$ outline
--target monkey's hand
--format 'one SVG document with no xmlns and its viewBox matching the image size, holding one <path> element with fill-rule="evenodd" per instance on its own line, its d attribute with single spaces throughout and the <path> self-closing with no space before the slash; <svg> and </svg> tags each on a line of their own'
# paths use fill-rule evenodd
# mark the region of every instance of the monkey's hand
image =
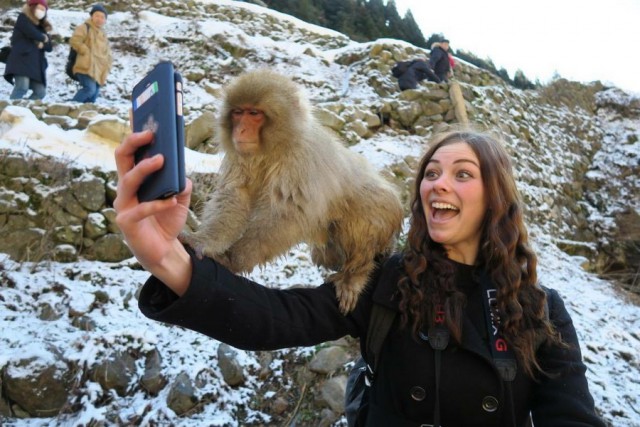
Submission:
<svg viewBox="0 0 640 427">
<path fill-rule="evenodd" d="M 205 244 L 201 243 L 197 236 L 190 232 L 182 230 L 177 238 L 183 245 L 191 247 L 194 251 L 195 256 L 200 260 L 207 256 L 214 259 L 215 261 L 234 272 L 237 272 L 233 267 L 228 253 L 221 254 L 209 253 Z"/>
<path fill-rule="evenodd" d="M 183 245 L 191 247 L 194 251 L 196 257 L 201 260 L 205 257 L 204 249 L 204 245 L 201 243 L 199 243 L 195 236 L 191 233 L 183 230 L 178 234 L 177 238 Z"/>
</svg>

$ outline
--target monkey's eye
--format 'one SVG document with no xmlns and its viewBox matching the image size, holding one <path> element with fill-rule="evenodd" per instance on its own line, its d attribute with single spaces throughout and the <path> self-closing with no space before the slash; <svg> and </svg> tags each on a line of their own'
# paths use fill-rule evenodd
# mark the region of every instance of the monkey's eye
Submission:
<svg viewBox="0 0 640 427">
<path fill-rule="evenodd" d="M 243 114 L 244 110 L 240 108 L 236 108 L 231 110 L 231 115 L 234 116 L 241 116 Z"/>
<path fill-rule="evenodd" d="M 252 116 L 258 116 L 263 114 L 264 113 L 260 110 L 256 109 L 249 109 L 245 111 Z"/>
</svg>

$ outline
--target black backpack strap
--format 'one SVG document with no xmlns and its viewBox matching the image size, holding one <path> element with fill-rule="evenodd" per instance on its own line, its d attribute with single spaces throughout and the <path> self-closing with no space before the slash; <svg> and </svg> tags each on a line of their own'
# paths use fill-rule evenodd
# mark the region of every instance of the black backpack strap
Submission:
<svg viewBox="0 0 640 427">
<path fill-rule="evenodd" d="M 369 383 L 373 380 L 375 370 L 379 362 L 383 344 L 389 332 L 397 314 L 397 309 L 379 304 L 374 301 L 372 305 L 371 313 L 369 318 L 366 341 L 364 348 L 365 353 L 364 356 L 367 365 L 366 378 Z M 392 297 L 391 295 L 395 290 L 399 275 L 401 265 L 401 256 L 397 254 L 387 259 L 382 266 L 382 273 L 379 277 L 377 291 L 383 289 L 382 294 L 376 293 L 373 295 L 385 301 Z"/>
<path fill-rule="evenodd" d="M 371 383 L 378 362 L 379 362 L 382 346 L 394 321 L 396 315 L 396 311 L 381 305 L 374 303 L 369 321 L 368 327 L 366 347 L 367 368 L 367 378 Z"/>
</svg>

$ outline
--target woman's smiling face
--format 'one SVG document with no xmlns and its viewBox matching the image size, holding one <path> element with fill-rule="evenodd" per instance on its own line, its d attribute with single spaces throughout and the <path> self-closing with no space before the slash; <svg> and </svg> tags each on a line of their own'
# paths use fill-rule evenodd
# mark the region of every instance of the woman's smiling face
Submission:
<svg viewBox="0 0 640 427">
<path fill-rule="evenodd" d="M 420 186 L 420 195 L 429 234 L 432 240 L 444 246 L 450 259 L 467 264 L 473 264 L 476 258 L 482 233 L 481 229 L 487 206 L 479 159 L 467 143 L 460 141 L 445 145 L 437 149 L 427 164 Z"/>
</svg>

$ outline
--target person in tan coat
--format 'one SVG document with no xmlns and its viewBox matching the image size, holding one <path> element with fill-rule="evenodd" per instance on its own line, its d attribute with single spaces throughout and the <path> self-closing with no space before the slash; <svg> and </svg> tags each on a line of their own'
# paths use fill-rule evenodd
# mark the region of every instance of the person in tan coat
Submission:
<svg viewBox="0 0 640 427">
<path fill-rule="evenodd" d="M 75 95 L 72 100 L 78 102 L 95 102 L 99 94 L 100 88 L 105 85 L 112 63 L 112 54 L 107 36 L 103 29 L 107 19 L 107 12 L 103 5 L 95 4 L 90 11 L 90 18 L 86 20 L 85 25 L 78 25 L 70 39 L 70 45 L 77 52 L 77 56 L 73 71 L 81 87 Z"/>
</svg>

